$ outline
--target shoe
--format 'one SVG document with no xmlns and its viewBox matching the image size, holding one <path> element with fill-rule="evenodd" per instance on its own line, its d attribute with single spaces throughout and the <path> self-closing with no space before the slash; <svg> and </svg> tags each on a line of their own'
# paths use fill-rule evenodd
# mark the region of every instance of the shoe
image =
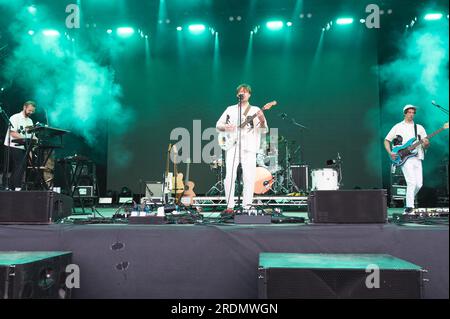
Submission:
<svg viewBox="0 0 450 319">
<path fill-rule="evenodd" d="M 225 210 L 221 212 L 221 216 L 224 217 L 229 217 L 233 216 L 235 212 L 234 211 L 232 208 L 229 208 L 225 209 Z"/>
<path fill-rule="evenodd" d="M 415 215 L 414 209 L 410 207 L 406 207 L 404 210 L 403 215 Z"/>
</svg>

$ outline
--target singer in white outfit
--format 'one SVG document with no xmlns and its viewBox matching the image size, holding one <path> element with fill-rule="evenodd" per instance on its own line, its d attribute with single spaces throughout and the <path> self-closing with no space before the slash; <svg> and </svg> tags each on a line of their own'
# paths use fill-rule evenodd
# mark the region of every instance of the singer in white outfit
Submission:
<svg viewBox="0 0 450 319">
<path fill-rule="evenodd" d="M 253 200 L 255 182 L 256 162 L 256 154 L 260 147 L 261 139 L 261 134 L 267 133 L 267 123 L 264 114 L 258 107 L 252 106 L 248 103 L 252 92 L 250 85 L 242 84 L 237 87 L 236 93 L 241 102 L 241 123 L 245 122 L 248 117 L 253 115 L 258 114 L 253 121 L 249 123 L 243 128 L 239 130 L 239 104 L 229 106 L 221 116 L 216 125 L 217 130 L 224 132 L 233 132 L 238 135 L 241 130 L 241 156 L 243 189 L 243 206 L 246 210 L 251 207 Z M 239 142 L 226 152 L 226 167 L 225 188 L 225 193 L 227 201 L 227 213 L 232 213 L 235 205 L 234 195 L 235 193 L 235 183 L 239 161 Z"/>
<path fill-rule="evenodd" d="M 415 129 L 414 117 L 416 113 L 416 106 L 412 105 L 406 105 L 403 110 L 404 116 L 404 120 L 393 127 L 387 135 L 384 142 L 385 148 L 393 160 L 397 155 L 391 152 L 391 142 L 396 141 L 395 145 L 403 145 L 412 138 L 416 138 L 418 140 L 423 140 L 423 145 L 418 147 L 418 152 L 417 156 L 409 158 L 402 166 L 401 168 L 407 184 L 406 201 L 404 214 L 414 214 L 414 207 L 415 197 L 421 189 L 423 182 L 422 161 L 424 160 L 425 154 L 424 149 L 428 148 L 430 144 L 425 130 L 423 126 L 418 124 Z"/>
</svg>

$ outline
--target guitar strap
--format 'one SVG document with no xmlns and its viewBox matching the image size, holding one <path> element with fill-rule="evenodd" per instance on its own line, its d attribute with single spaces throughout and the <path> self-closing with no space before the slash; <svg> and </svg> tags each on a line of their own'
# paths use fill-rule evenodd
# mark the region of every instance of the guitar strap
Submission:
<svg viewBox="0 0 450 319">
<path fill-rule="evenodd" d="M 245 121 L 250 110 L 251 107 L 250 104 L 244 113 L 243 116 L 243 122 L 241 123 L 242 125 Z"/>
</svg>

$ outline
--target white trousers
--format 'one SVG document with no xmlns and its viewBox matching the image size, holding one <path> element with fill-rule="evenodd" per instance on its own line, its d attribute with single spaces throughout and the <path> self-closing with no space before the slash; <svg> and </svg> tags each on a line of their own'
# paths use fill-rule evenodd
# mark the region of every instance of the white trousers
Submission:
<svg viewBox="0 0 450 319">
<path fill-rule="evenodd" d="M 416 157 L 411 157 L 413 158 L 409 158 L 401 168 L 407 184 L 406 201 L 406 207 L 414 208 L 414 201 L 415 197 L 420 190 L 423 184 L 422 161 Z"/>
<path fill-rule="evenodd" d="M 256 167 L 256 153 L 242 150 L 241 154 L 243 189 L 243 207 L 247 207 L 251 205 L 253 201 Z M 235 192 L 235 183 L 237 175 L 237 169 L 239 162 L 239 151 L 237 147 L 233 147 L 226 152 L 226 175 L 224 183 L 225 185 L 225 192 L 228 208 L 234 208 L 235 204 L 234 196 Z"/>
</svg>

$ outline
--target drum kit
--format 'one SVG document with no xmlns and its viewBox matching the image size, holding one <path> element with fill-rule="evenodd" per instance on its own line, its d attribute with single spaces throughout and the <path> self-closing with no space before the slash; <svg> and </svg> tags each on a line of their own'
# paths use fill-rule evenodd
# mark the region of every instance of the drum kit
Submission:
<svg viewBox="0 0 450 319">
<path fill-rule="evenodd" d="M 315 169 L 311 171 L 311 176 L 307 173 L 305 179 L 311 177 L 311 188 L 307 186 L 303 187 L 297 184 L 309 185 L 309 183 L 296 183 L 294 180 L 291 167 L 294 159 L 301 148 L 299 145 L 293 152 L 292 150 L 295 143 L 288 140 L 284 137 L 280 136 L 277 143 L 262 143 L 262 147 L 256 156 L 255 195 L 285 195 L 295 193 L 301 193 L 305 194 L 317 190 L 338 190 L 341 185 L 342 176 L 341 167 L 342 162 L 339 153 L 336 160 L 331 160 L 327 162 L 327 168 Z M 224 195 L 225 160 L 223 153 L 222 156 L 213 158 L 210 164 L 210 169 L 215 172 L 217 182 L 206 194 L 207 196 L 220 195 Z M 280 144 L 285 150 L 283 166 L 279 164 L 279 158 L 278 147 Z"/>
</svg>

